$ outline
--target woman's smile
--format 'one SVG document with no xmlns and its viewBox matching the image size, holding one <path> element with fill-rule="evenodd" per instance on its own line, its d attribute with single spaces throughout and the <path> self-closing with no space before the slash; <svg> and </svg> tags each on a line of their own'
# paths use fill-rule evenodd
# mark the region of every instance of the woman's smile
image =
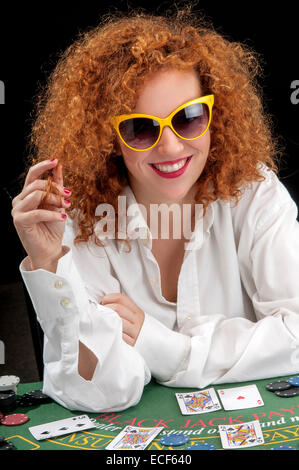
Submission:
<svg viewBox="0 0 299 470">
<path fill-rule="evenodd" d="M 154 171 L 160 176 L 164 178 L 176 178 L 180 176 L 185 173 L 186 170 L 192 157 L 193 156 L 189 156 L 189 157 L 182 159 L 177 160 L 176 159 L 174 163 L 167 162 L 164 164 L 150 164 Z"/>
</svg>

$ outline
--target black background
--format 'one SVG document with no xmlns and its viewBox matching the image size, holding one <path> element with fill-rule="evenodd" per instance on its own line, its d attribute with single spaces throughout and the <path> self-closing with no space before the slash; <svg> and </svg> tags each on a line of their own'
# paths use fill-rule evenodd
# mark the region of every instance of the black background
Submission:
<svg viewBox="0 0 299 470">
<path fill-rule="evenodd" d="M 30 117 L 33 107 L 33 98 L 37 91 L 38 82 L 44 83 L 47 75 L 55 66 L 58 53 L 66 49 L 77 37 L 78 33 L 97 25 L 102 15 L 117 8 L 123 11 L 127 11 L 129 3 L 120 1 L 109 5 L 107 2 L 85 2 L 75 3 L 39 3 L 39 6 L 27 4 L 22 5 L 12 2 L 0 6 L 1 23 L 0 40 L 1 55 L 0 68 L 0 78 L 5 84 L 5 105 L 0 105 L 1 153 L 1 250 L 3 258 L 0 283 L 6 284 L 20 280 L 19 265 L 24 256 L 19 239 L 12 223 L 11 210 L 11 201 L 3 188 L 7 187 L 13 198 L 21 189 L 12 182 L 23 170 L 23 159 L 27 153 L 26 144 L 30 126 Z M 268 111 L 273 115 L 276 134 L 280 135 L 285 146 L 285 152 L 279 176 L 298 205 L 299 201 L 299 166 L 298 162 L 299 138 L 298 132 L 299 106 L 291 103 L 291 83 L 295 80 L 299 80 L 298 59 L 298 34 L 299 7 L 292 2 L 277 3 L 247 2 L 218 2 L 211 0 L 197 2 L 196 11 L 212 20 L 216 30 L 231 39 L 245 43 L 257 51 L 263 60 L 264 76 L 260 81 L 264 91 L 264 103 Z M 151 1 L 150 6 L 143 2 L 130 1 L 129 7 L 143 7 L 155 13 L 160 5 L 159 13 L 170 6 L 173 2 L 163 2 Z"/>
</svg>

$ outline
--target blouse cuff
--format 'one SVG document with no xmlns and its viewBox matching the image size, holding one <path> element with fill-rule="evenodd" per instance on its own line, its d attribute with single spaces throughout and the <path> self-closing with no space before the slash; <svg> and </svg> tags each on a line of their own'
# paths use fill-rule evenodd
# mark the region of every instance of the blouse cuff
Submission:
<svg viewBox="0 0 299 470">
<path fill-rule="evenodd" d="M 81 277 L 74 263 L 70 247 L 63 246 L 64 255 L 58 261 L 56 274 L 41 268 L 32 270 L 27 256 L 20 264 L 19 269 L 38 317 L 39 322 L 43 325 L 44 323 L 53 322 L 60 319 L 63 323 L 74 316 L 74 311 L 83 311 L 88 309 L 89 304 L 88 297 L 83 285 Z"/>
</svg>

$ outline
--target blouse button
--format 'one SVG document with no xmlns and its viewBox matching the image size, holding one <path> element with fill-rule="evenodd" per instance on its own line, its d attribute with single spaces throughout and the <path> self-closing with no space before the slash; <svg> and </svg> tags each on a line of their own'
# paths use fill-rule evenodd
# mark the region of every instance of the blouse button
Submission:
<svg viewBox="0 0 299 470">
<path fill-rule="evenodd" d="M 63 282 L 61 280 L 57 280 L 54 284 L 55 288 L 60 289 L 63 287 Z"/>
<path fill-rule="evenodd" d="M 67 307 L 70 303 L 70 299 L 66 297 L 61 299 L 60 303 L 63 307 Z"/>
</svg>

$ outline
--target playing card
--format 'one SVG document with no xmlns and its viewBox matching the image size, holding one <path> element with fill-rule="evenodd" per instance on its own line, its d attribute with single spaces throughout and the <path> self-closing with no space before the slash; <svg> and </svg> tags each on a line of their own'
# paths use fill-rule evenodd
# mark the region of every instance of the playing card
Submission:
<svg viewBox="0 0 299 470">
<path fill-rule="evenodd" d="M 191 415 L 205 413 L 215 411 L 221 409 L 221 406 L 216 394 L 215 390 L 212 388 L 200 391 L 194 391 L 186 393 L 177 393 L 175 394 L 182 413 L 184 415 Z"/>
<path fill-rule="evenodd" d="M 218 393 L 220 397 L 222 403 L 225 410 L 235 410 L 248 408 L 252 408 L 265 405 L 256 385 L 252 385 L 244 386 L 225 389 L 218 389 Z"/>
<path fill-rule="evenodd" d="M 144 450 L 150 443 L 160 432 L 164 427 L 136 427 L 128 425 L 116 436 L 106 448 L 106 450 Z"/>
<path fill-rule="evenodd" d="M 253 421 L 241 424 L 231 425 L 222 425 L 218 426 L 219 428 L 222 445 L 223 449 L 228 449 L 243 448 L 260 445 L 264 443 L 264 440 L 260 424 L 258 420 Z"/>
<path fill-rule="evenodd" d="M 87 415 L 79 415 L 81 416 L 76 416 L 39 425 L 31 427 L 29 427 L 29 430 L 36 440 L 41 440 L 51 438 L 59 436 L 66 434 L 80 431 L 88 429 L 95 427 L 95 425 L 90 419 Z"/>
</svg>

